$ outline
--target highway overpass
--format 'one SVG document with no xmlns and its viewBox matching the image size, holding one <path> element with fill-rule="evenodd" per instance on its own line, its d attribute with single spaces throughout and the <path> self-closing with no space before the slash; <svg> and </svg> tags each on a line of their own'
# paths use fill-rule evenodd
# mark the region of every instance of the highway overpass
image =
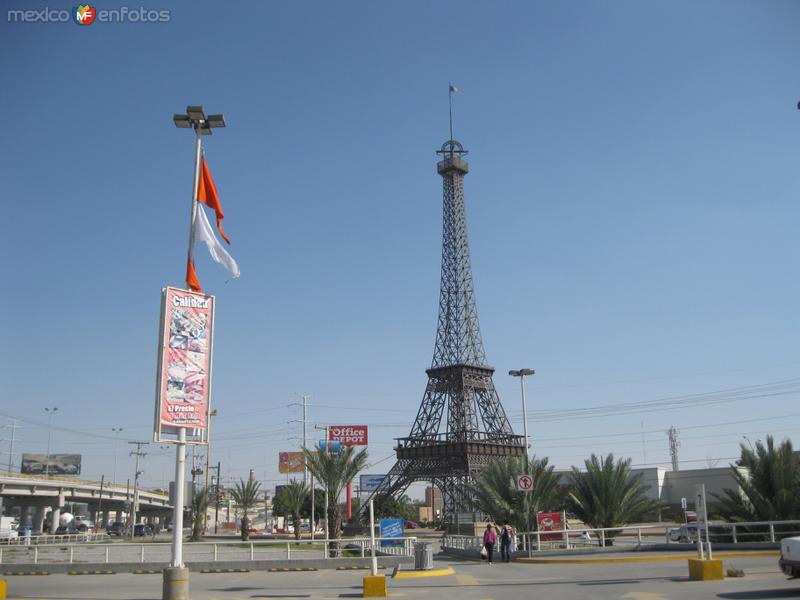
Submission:
<svg viewBox="0 0 800 600">
<path fill-rule="evenodd" d="M 50 511 L 46 530 L 53 533 L 58 525 L 60 514 L 67 503 L 80 503 L 88 505 L 88 516 L 100 527 L 120 518 L 129 512 L 133 497 L 133 487 L 103 483 L 88 481 L 61 476 L 23 475 L 0 472 L 0 498 L 3 504 L 3 514 L 10 515 L 14 508 L 20 508 L 21 523 L 31 517 L 33 524 L 33 533 L 39 533 L 45 530 L 45 517 L 49 507 Z M 137 522 L 162 522 L 171 517 L 172 507 L 166 493 L 140 489 Z"/>
</svg>

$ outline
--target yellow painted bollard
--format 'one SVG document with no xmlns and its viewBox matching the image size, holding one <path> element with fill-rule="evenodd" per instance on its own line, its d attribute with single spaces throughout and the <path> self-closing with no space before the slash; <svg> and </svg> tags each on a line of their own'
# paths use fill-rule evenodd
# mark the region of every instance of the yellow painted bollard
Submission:
<svg viewBox="0 0 800 600">
<path fill-rule="evenodd" d="M 363 578 L 363 597 L 387 597 L 387 590 L 386 575 L 368 575 Z"/>
<path fill-rule="evenodd" d="M 5 600 L 7 596 L 7 583 L 5 579 L 0 579 L 0 600 Z"/>
<path fill-rule="evenodd" d="M 723 561 L 718 559 L 688 559 L 689 573 L 690 580 L 698 581 L 717 580 L 724 580 L 723 565 Z"/>
</svg>

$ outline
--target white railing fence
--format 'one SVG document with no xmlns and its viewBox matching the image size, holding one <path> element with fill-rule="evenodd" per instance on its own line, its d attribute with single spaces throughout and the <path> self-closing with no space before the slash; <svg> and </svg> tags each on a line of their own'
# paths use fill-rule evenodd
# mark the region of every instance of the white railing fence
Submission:
<svg viewBox="0 0 800 600">
<path fill-rule="evenodd" d="M 612 546 L 619 547 L 636 547 L 646 544 L 679 543 L 696 542 L 696 529 L 692 533 L 691 524 L 669 524 L 659 524 L 601 528 L 565 529 L 550 531 L 519 532 L 512 543 L 513 550 L 534 551 Z M 712 543 L 728 543 L 735 544 L 765 542 L 776 542 L 786 537 L 800 535 L 800 520 L 783 521 L 740 522 L 736 523 L 724 522 L 709 522 L 709 535 Z M 443 536 L 442 549 L 466 550 L 479 552 L 483 545 L 483 538 L 479 536 L 448 535 Z M 705 532 L 702 536 L 705 541 Z"/>
<path fill-rule="evenodd" d="M 200 561 L 218 562 L 223 561 L 286 560 L 297 559 L 339 559 L 371 556 L 372 547 L 370 538 L 344 538 L 340 539 L 263 540 L 251 541 L 184 542 L 183 554 L 185 562 Z M 68 543 L 53 545 L 41 545 L 0 547 L 0 564 L 105 563 L 123 563 L 169 562 L 171 554 L 171 542 L 128 543 L 121 542 L 92 544 Z M 400 538 L 376 538 L 375 554 L 414 557 L 415 537 Z"/>
<path fill-rule="evenodd" d="M 4 537 L 0 537 L 0 545 L 11 546 L 51 545 L 56 544 L 88 542 L 101 542 L 110 540 L 110 536 L 106 533 L 79 533 L 75 534 L 51 535 L 44 534 L 38 535 L 33 535 L 28 538 L 22 535 L 13 537 L 9 536 Z"/>
</svg>

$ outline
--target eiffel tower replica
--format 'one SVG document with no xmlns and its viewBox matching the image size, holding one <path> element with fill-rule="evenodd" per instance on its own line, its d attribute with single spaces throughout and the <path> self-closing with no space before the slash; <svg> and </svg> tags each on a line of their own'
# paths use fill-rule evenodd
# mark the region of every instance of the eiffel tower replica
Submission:
<svg viewBox="0 0 800 600">
<path fill-rule="evenodd" d="M 468 172 L 468 164 L 463 158 L 468 152 L 453 138 L 451 117 L 451 136 L 436 153 L 442 158 L 436 165 L 443 182 L 443 237 L 441 279 L 437 335 L 431 367 L 426 370 L 428 381 L 415 421 L 408 436 L 397 440 L 396 452 L 397 462 L 371 496 L 378 504 L 389 496 L 398 497 L 415 481 L 430 482 L 442 491 L 445 517 L 449 521 L 457 512 L 472 512 L 470 486 L 474 475 L 493 461 L 506 456 L 525 456 L 525 438 L 514 434 L 493 383 L 494 369 L 487 364 L 478 321 L 467 232 L 464 197 L 464 177 Z"/>
</svg>

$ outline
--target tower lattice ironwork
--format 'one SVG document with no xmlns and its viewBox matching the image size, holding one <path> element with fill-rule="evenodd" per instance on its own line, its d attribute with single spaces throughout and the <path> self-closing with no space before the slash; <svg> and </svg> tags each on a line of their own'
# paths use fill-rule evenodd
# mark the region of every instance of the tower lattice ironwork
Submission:
<svg viewBox="0 0 800 600">
<path fill-rule="evenodd" d="M 397 461 L 371 497 L 400 496 L 413 481 L 429 481 L 441 489 L 446 516 L 471 510 L 469 487 L 474 474 L 496 459 L 507 456 L 521 456 L 525 454 L 524 438 L 514 434 L 493 383 L 494 369 L 487 364 L 477 313 L 468 240 L 464 198 L 464 177 L 468 172 L 468 163 L 463 159 L 467 152 L 457 140 L 449 139 L 437 153 L 442 157 L 436 167 L 443 181 L 443 234 L 441 280 L 437 334 L 431 367 L 427 369 L 428 381 L 417 415 L 408 437 L 397 439 Z"/>
</svg>

